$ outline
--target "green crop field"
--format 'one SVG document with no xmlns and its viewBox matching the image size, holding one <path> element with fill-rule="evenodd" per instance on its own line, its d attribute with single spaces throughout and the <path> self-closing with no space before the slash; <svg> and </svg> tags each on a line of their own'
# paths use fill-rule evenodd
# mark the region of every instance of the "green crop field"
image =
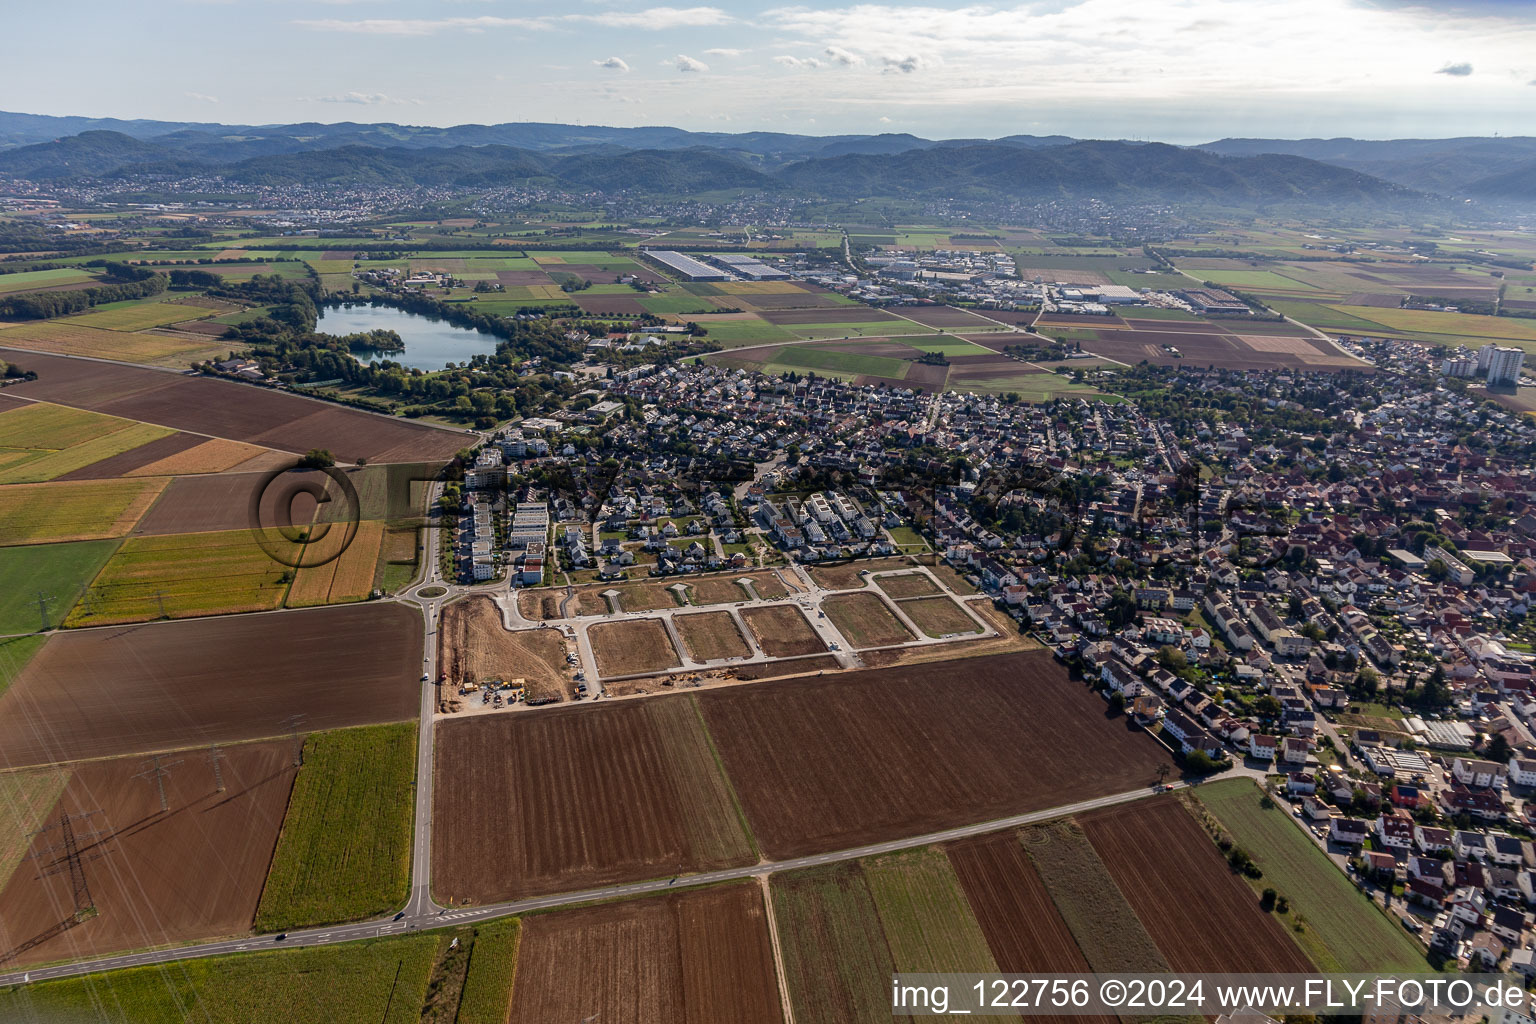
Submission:
<svg viewBox="0 0 1536 1024">
<path fill-rule="evenodd" d="M 1337 305 L 1329 308 L 1348 316 L 1368 317 L 1397 332 L 1410 332 L 1421 335 L 1443 336 L 1445 344 L 1473 339 L 1486 339 L 1519 345 L 1529 352 L 1536 352 L 1536 322 L 1523 319 L 1430 311 Z"/>
<path fill-rule="evenodd" d="M 61 450 L 0 448 L 0 484 L 38 482 L 50 480 L 105 459 L 128 451 L 173 433 L 169 428 L 119 420 L 124 425 L 119 429 Z"/>
<path fill-rule="evenodd" d="M 454 1024 L 507 1024 L 521 932 L 519 918 L 505 918 L 476 927 L 469 966 Z"/>
<path fill-rule="evenodd" d="M 1191 270 L 1192 275 L 1221 285 L 1259 292 L 1302 293 L 1316 291 L 1313 286 L 1268 270 Z"/>
<path fill-rule="evenodd" d="M 1326 331 L 1363 335 L 1378 335 L 1394 333 L 1383 324 L 1373 320 L 1343 312 L 1332 307 L 1310 302 L 1286 301 L 1272 301 L 1267 304 L 1277 312 L 1305 324 Z M 1372 316 L 1384 310 L 1362 307 Z"/>
<path fill-rule="evenodd" d="M 899 378 L 905 375 L 908 365 L 907 361 L 895 358 L 840 351 L 819 349 L 811 346 L 797 345 L 784 347 L 772 359 L 773 364 L 804 370 L 824 370 L 855 374 L 866 374 Z"/>
<path fill-rule="evenodd" d="M 113 308 L 99 308 L 94 312 L 68 318 L 66 322 L 72 325 L 122 331 L 136 331 L 199 318 L 208 315 L 209 310 L 189 305 L 157 300 L 135 302 Z"/>
<path fill-rule="evenodd" d="M 898 972 L 996 972 L 997 966 L 946 853 L 936 847 L 928 847 L 867 859 L 862 862 L 866 883 L 876 905 L 882 928 Z"/>
<path fill-rule="evenodd" d="M 1402 928 L 1371 903 L 1299 828 L 1288 813 L 1247 779 L 1231 779 L 1199 787 L 1198 798 L 1265 873 L 1255 887 L 1272 887 L 1291 902 L 1291 917 L 1304 919 L 1304 929 L 1295 937 L 1321 971 L 1427 971 L 1426 959 Z"/>
<path fill-rule="evenodd" d="M 826 340 L 859 336 L 884 337 L 932 334 L 939 334 L 939 329 L 914 322 L 882 320 L 851 323 L 825 323 L 784 325 L 785 329 L 801 339 L 810 340 Z M 920 340 L 908 342 L 916 347 L 924 343 Z"/>
<path fill-rule="evenodd" d="M 131 425 L 134 421 L 59 405 L 37 402 L 0 413 L 0 448 L 58 450 L 85 442 Z"/>
<path fill-rule="evenodd" d="M 97 541 L 0 548 L 0 634 L 21 633 L 42 628 L 45 618 L 39 607 L 39 596 L 43 596 L 46 612 L 46 625 L 51 628 L 60 624 L 88 582 L 95 576 L 117 546 L 116 540 Z"/>
<path fill-rule="evenodd" d="M 409 889 L 416 741 L 416 723 L 398 723 L 310 735 L 305 744 L 303 765 L 295 782 L 281 834 L 255 919 L 257 931 L 275 931 L 359 919 L 388 912 L 404 903 Z"/>
<path fill-rule="evenodd" d="M 993 355 L 992 351 L 958 337 L 941 334 L 931 339 L 925 338 L 918 338 L 905 342 L 921 352 L 940 352 L 946 356 L 967 355 Z M 1028 339 L 1021 337 L 1019 343 L 1025 343 Z"/>
<path fill-rule="evenodd" d="M 713 320 L 701 316 L 697 322 L 707 331 L 707 339 L 718 343 L 727 349 L 736 347 L 794 340 L 794 336 L 781 327 L 756 318 L 740 320 Z"/>
<path fill-rule="evenodd" d="M 857 863 L 843 863 L 771 876 L 771 894 L 783 951 L 785 980 L 795 1021 L 881 1020 L 890 1015 L 890 998 L 886 981 L 895 970 L 892 953 L 883 933 L 879 913 Z"/>
<path fill-rule="evenodd" d="M 717 309 L 705 299 L 684 293 L 675 293 L 656 296 L 652 296 L 640 299 L 640 304 L 646 311 L 658 315 L 680 315 L 690 313 L 709 313 Z M 557 266 L 545 269 L 558 270 Z"/>
<path fill-rule="evenodd" d="M 85 269 L 66 268 L 32 271 L 0 275 L 0 294 L 11 294 L 39 289 L 56 287 L 60 285 L 94 281 L 93 275 Z"/>
<path fill-rule="evenodd" d="M 276 609 L 286 597 L 292 570 L 273 560 L 246 529 L 205 533 L 136 537 L 126 540 L 97 576 L 65 623 L 70 626 L 99 625 L 178 617 Z"/>
<path fill-rule="evenodd" d="M 440 938 L 431 933 L 338 945 L 184 960 L 169 966 L 140 967 L 0 989 L 0 1020 L 55 1022 L 88 1020 L 100 1024 L 251 1024 L 278 1019 L 296 1024 L 418 1024 Z"/>
</svg>

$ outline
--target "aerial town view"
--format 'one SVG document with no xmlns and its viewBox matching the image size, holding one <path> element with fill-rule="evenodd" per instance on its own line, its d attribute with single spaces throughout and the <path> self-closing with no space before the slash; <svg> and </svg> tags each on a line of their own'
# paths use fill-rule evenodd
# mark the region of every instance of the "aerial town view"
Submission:
<svg viewBox="0 0 1536 1024">
<path fill-rule="evenodd" d="M 1493 0 L 1185 0 L 692 7 L 192 0 L 10 11 L 0 111 L 0 1024 L 845 1024 L 961 1016 L 1251 1024 L 1536 1024 L 1536 7 Z"/>
</svg>

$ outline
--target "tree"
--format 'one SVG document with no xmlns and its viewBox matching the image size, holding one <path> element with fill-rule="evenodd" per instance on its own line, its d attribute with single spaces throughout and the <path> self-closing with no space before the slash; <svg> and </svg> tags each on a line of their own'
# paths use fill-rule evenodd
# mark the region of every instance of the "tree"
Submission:
<svg viewBox="0 0 1536 1024">
<path fill-rule="evenodd" d="M 1487 760 L 1498 763 L 1505 763 L 1509 760 L 1511 752 L 1509 742 L 1502 733 L 1495 733 L 1488 740 L 1484 748 L 1484 754 Z"/>
<path fill-rule="evenodd" d="M 1275 889 L 1271 887 L 1267 887 L 1262 891 L 1260 907 L 1267 912 L 1274 910 L 1278 895 Z"/>
<path fill-rule="evenodd" d="M 336 459 L 328 449 L 315 448 L 310 450 L 298 460 L 298 467 L 308 469 L 323 469 L 333 467 Z"/>
<path fill-rule="evenodd" d="M 1111 694 L 1108 701 L 1108 706 L 1111 714 L 1118 715 L 1124 712 L 1125 700 L 1123 693 L 1116 691 Z"/>
</svg>

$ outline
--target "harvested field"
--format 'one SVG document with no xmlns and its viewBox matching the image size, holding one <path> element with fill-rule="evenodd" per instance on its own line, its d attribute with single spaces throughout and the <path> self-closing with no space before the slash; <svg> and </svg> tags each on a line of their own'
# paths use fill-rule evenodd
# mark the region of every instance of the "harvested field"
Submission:
<svg viewBox="0 0 1536 1024">
<path fill-rule="evenodd" d="M 528 917 L 524 922 L 513 990 L 512 1021 L 578 1021 L 584 1018 L 638 1024 L 779 1024 L 783 1018 L 761 891 L 755 883 L 741 882 L 698 890 Z"/>
<path fill-rule="evenodd" d="M 0 358 L 21 362 L 38 373 L 40 379 L 15 386 L 15 394 L 184 430 L 301 453 L 317 447 L 329 449 L 342 464 L 363 456 L 373 463 L 450 458 L 464 443 L 462 433 L 358 411 L 257 387 L 130 366 L 53 356 L 23 354 L 10 349 L 0 349 Z"/>
<path fill-rule="evenodd" d="M 451 684 L 523 678 L 530 698 L 565 698 L 571 675 L 565 659 L 566 646 L 558 630 L 540 628 L 511 631 L 504 628 L 501 611 L 487 596 L 473 596 L 447 605 L 443 608 L 439 630 L 441 667 Z"/>
<path fill-rule="evenodd" d="M 718 611 L 675 616 L 673 622 L 686 647 L 691 658 L 697 662 L 749 657 L 752 652 L 729 611 Z"/>
<path fill-rule="evenodd" d="M 932 846 L 863 859 L 861 865 L 897 969 L 902 972 L 994 972 L 998 969 L 954 870 L 944 853 Z"/>
<path fill-rule="evenodd" d="M 255 445 L 221 439 L 199 439 L 199 443 L 175 454 L 133 469 L 123 474 L 129 476 L 175 476 L 225 472 L 265 453 L 288 462 L 286 456 Z"/>
<path fill-rule="evenodd" d="M 822 607 L 831 621 L 855 648 L 878 647 L 904 643 L 914 639 L 913 635 L 891 611 L 882 598 L 872 592 L 833 596 L 823 601 Z"/>
<path fill-rule="evenodd" d="M 1148 785 L 1166 754 L 1147 736 L 1130 730 L 1123 719 L 1106 719 L 1102 702 L 1077 683 L 1044 651 L 964 660 L 960 673 L 953 662 L 898 667 L 704 692 L 697 699 L 761 847 L 774 859 L 821 852 L 1045 808 Z"/>
<path fill-rule="evenodd" d="M 679 666 L 680 661 L 663 622 L 655 617 L 594 624 L 587 632 L 602 676 L 622 676 L 658 671 Z"/>
<path fill-rule="evenodd" d="M 234 745 L 224 750 L 222 773 L 228 791 L 219 793 L 206 758 L 191 759 L 163 779 L 169 813 L 161 811 L 157 787 L 136 776 L 146 764 L 138 757 L 94 762 L 77 767 L 54 814 L 99 811 L 86 827 L 105 833 L 82 843 L 84 867 L 99 914 L 49 936 L 73 908 L 68 870 L 46 848 L 58 840 L 57 830 L 37 838 L 30 861 L 20 867 L 0 894 L 0 961 L 7 967 L 243 933 L 249 931 L 287 804 L 293 777 L 293 746 L 287 742 Z M 37 939 L 43 941 L 9 958 L 5 952 Z"/>
<path fill-rule="evenodd" d="M 419 706 L 420 614 L 397 604 L 369 604 L 261 615 L 186 620 L 128 628 L 54 634 L 0 700 L 0 746 L 7 766 L 23 766 L 282 735 L 293 731 L 292 716 L 301 714 L 306 731 L 413 719 Z"/>
<path fill-rule="evenodd" d="M 265 479 L 266 474 L 246 473 L 226 473 L 179 477 L 169 482 L 160 498 L 133 530 L 135 535 L 146 536 L 248 529 L 250 525 L 250 504 Z"/>
<path fill-rule="evenodd" d="M 1047 825 L 1027 827 L 1018 833 L 1040 880 L 1092 970 L 1102 973 L 1167 973 L 1168 963 L 1075 820 L 1063 820 Z"/>
<path fill-rule="evenodd" d="M 882 575 L 875 578 L 877 586 L 889 596 L 896 599 L 942 594 L 942 590 L 926 574 L 918 572 L 905 573 Z"/>
<path fill-rule="evenodd" d="M 70 321 L 44 321 L 7 327 L 3 333 L 6 344 L 37 352 L 144 363 L 178 363 L 184 367 L 193 359 L 209 354 L 211 343 L 207 337 L 138 333 L 104 329 Z M 29 354 L 24 359 L 29 369 L 41 357 Z M 221 357 L 228 349 L 218 351 Z"/>
<path fill-rule="evenodd" d="M 978 633 L 982 631 L 971 617 L 953 600 L 945 595 L 912 599 L 900 602 L 899 609 L 929 636 L 935 638 L 956 634 Z"/>
<path fill-rule="evenodd" d="M 367 599 L 372 591 L 386 525 L 377 519 L 359 522 L 351 542 L 340 555 L 323 564 L 297 569 L 284 603 L 290 608 L 324 604 L 342 603 Z"/>
<path fill-rule="evenodd" d="M 1080 816 L 1080 822 L 1099 855 L 1175 971 L 1302 973 L 1315 968 L 1273 917 L 1260 909 L 1257 896 L 1225 862 L 1213 842 L 1177 800 L 1163 797 Z"/>
<path fill-rule="evenodd" d="M 167 483 L 164 477 L 127 480 L 56 482 L 0 486 L 0 543 L 11 544 L 114 538 L 124 536 L 147 510 Z"/>
<path fill-rule="evenodd" d="M 439 724 L 432 886 L 440 903 L 487 902 L 750 863 L 756 857 L 734 808 L 729 785 L 719 771 L 692 697 L 679 695 L 530 713 L 480 716 Z"/>
<path fill-rule="evenodd" d="M 1083 349 L 1097 355 L 1131 364 L 1145 360 L 1156 365 L 1230 368 L 1235 369 L 1312 369 L 1321 370 L 1360 369 L 1367 365 L 1344 355 L 1323 342 L 1312 339 L 1265 338 L 1258 336 L 1245 338 L 1223 331 L 1121 331 L 1100 331 L 1099 341 L 1083 341 Z M 1175 357 L 1165 349 L 1165 345 L 1176 347 L 1180 355 Z"/>
<path fill-rule="evenodd" d="M 743 609 L 741 615 L 761 649 L 768 656 L 778 658 L 822 653 L 826 651 L 826 646 L 799 608 L 793 605 L 778 605 Z"/>
</svg>

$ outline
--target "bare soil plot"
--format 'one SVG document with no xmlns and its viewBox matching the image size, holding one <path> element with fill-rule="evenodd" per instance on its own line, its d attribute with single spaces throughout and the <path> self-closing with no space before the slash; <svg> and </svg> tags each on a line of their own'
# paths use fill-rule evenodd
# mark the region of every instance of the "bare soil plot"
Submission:
<svg viewBox="0 0 1536 1024">
<path fill-rule="evenodd" d="M 950 597 L 941 595 L 911 599 L 900 602 L 899 606 L 902 612 L 930 637 L 941 637 L 953 634 L 982 632 L 973 619 Z"/>
<path fill-rule="evenodd" d="M 422 636 L 419 614 L 399 604 L 368 604 L 267 614 L 195 619 L 120 628 L 54 634 L 0 700 L 0 753 L 7 768 L 282 735 L 295 731 L 294 716 L 301 716 L 304 731 L 413 719 L 417 711 Z"/>
<path fill-rule="evenodd" d="M 966 659 L 960 672 L 953 662 L 903 666 L 699 693 L 698 702 L 761 847 L 774 859 L 822 852 L 1055 806 L 1148 785 L 1166 754 L 1156 743 L 1118 719 L 1106 719 L 1103 704 L 1043 652 Z"/>
<path fill-rule="evenodd" d="M 1042 313 L 1034 323 L 1040 329 L 1052 327 L 1116 328 L 1125 326 L 1127 322 L 1116 316 L 1058 313 Z"/>
<path fill-rule="evenodd" d="M 441 669 L 452 685 L 523 678 L 530 697 L 565 698 L 570 676 L 565 657 L 565 644 L 558 630 L 541 628 L 511 631 L 504 628 L 501 611 L 487 596 L 472 596 L 443 607 L 439 629 Z"/>
<path fill-rule="evenodd" d="M 699 605 L 722 604 L 748 600 L 749 594 L 736 580 L 742 577 L 735 575 L 720 576 L 695 578 L 689 582 L 689 596 L 692 604 Z"/>
<path fill-rule="evenodd" d="M 614 1020 L 634 1024 L 780 1024 L 783 1018 L 761 891 L 757 885 L 744 882 L 601 906 L 537 915 L 524 920 L 513 991 L 512 1020 L 520 1021 Z"/>
<path fill-rule="evenodd" d="M 1227 864 L 1209 837 L 1178 801 L 1163 797 L 1083 815 L 1078 819 L 1102 860 L 1175 971 L 1240 972 L 1306 972 L 1314 969 L 1311 963 L 1273 917 L 1260 909 L 1257 896 Z"/>
<path fill-rule="evenodd" d="M 224 472 L 235 468 L 256 470 L 255 461 L 265 456 L 270 460 L 272 466 L 289 464 L 293 461 L 290 456 L 254 445 L 221 439 L 200 439 L 200 443 L 173 455 L 139 467 L 124 474 L 130 476 L 174 476 Z"/>
<path fill-rule="evenodd" d="M 789 594 L 789 590 L 779 575 L 771 571 L 764 572 L 748 573 L 743 577 L 737 578 L 747 578 L 753 580 L 753 588 L 760 598 L 767 599 L 783 598 Z"/>
<path fill-rule="evenodd" d="M 789 657 L 821 653 L 826 650 L 826 646 L 799 608 L 793 605 L 763 606 L 743 609 L 741 614 L 761 649 L 770 657 Z"/>
<path fill-rule="evenodd" d="M 587 632 L 602 676 L 620 676 L 652 672 L 679 666 L 680 660 L 662 621 L 655 618 L 644 618 L 594 624 Z"/>
<path fill-rule="evenodd" d="M 896 599 L 937 595 L 944 591 L 925 574 L 920 572 L 880 575 L 875 578 L 876 585 L 889 596 Z"/>
<path fill-rule="evenodd" d="M 1133 365 L 1144 360 L 1156 365 L 1229 368 L 1234 369 L 1362 369 L 1367 365 L 1343 356 L 1325 343 L 1312 339 L 1256 336 L 1245 338 L 1224 331 L 1146 331 L 1123 330 L 1100 332 L 1099 340 L 1082 342 L 1085 351 Z M 1181 354 L 1174 356 L 1163 346 L 1173 346 Z"/>
<path fill-rule="evenodd" d="M 316 447 L 329 449 L 340 462 L 349 463 L 362 456 L 374 463 L 449 458 L 466 443 L 461 433 L 404 420 L 371 414 L 254 386 L 111 363 L 23 353 L 0 348 L 0 358 L 22 363 L 39 374 L 39 379 L 15 386 L 19 395 L 229 439 L 248 441 L 300 454 Z"/>
<path fill-rule="evenodd" d="M 673 621 L 691 657 L 697 661 L 709 661 L 737 657 L 749 657 L 752 652 L 730 613 L 725 611 L 718 611 L 675 616 Z"/>
<path fill-rule="evenodd" d="M 815 566 L 808 570 L 811 577 L 820 587 L 832 590 L 854 589 L 866 586 L 865 573 L 873 574 L 908 568 L 913 564 L 903 557 L 882 558 L 853 560 L 841 563 Z"/>
<path fill-rule="evenodd" d="M 901 307 L 899 312 L 901 316 L 929 326 L 962 330 L 973 330 L 993 325 L 991 321 L 965 310 L 950 306 L 916 306 L 914 307 Z"/>
<path fill-rule="evenodd" d="M 636 612 L 675 608 L 679 606 L 679 602 L 671 588 L 676 583 L 644 582 L 611 587 L 599 587 L 590 591 L 600 596 L 608 589 L 618 590 L 620 607 L 627 612 Z"/>
<path fill-rule="evenodd" d="M 766 311 L 805 308 L 836 308 L 840 310 L 856 308 L 825 293 L 810 293 L 802 291 L 797 293 L 737 295 L 730 296 L 731 304 L 742 308 Z M 835 322 L 852 322 L 840 320 Z"/>
<path fill-rule="evenodd" d="M 496 279 L 505 286 L 554 285 L 553 279 L 541 270 L 503 270 L 496 272 Z"/>
<path fill-rule="evenodd" d="M 901 319 L 885 311 L 865 306 L 853 306 L 839 305 L 834 307 L 827 307 L 772 311 L 760 313 L 762 319 L 777 325 L 801 324 L 887 322 L 900 323 Z"/>
<path fill-rule="evenodd" d="M 823 601 L 822 608 L 840 632 L 857 648 L 886 646 L 908 642 L 915 637 L 891 611 L 882 598 L 872 592 L 833 596 Z"/>
<path fill-rule="evenodd" d="M 50 816 L 101 811 L 75 827 L 81 832 L 102 832 L 81 841 L 82 862 L 98 914 L 71 927 L 73 905 L 68 867 L 47 846 L 60 841 L 57 828 L 37 838 L 30 854 L 0 893 L 0 960 L 8 967 L 242 933 L 250 929 L 292 787 L 294 743 L 282 741 L 231 746 L 223 750 L 221 770 L 227 791 L 218 792 L 210 764 L 204 755 L 188 755 L 164 777 L 168 811 L 162 812 L 156 784 L 134 776 L 146 767 L 141 756 L 82 764 L 75 771 L 56 810 Z M 8 959 L 6 953 L 31 942 L 38 943 Z"/>
<path fill-rule="evenodd" d="M 133 530 L 136 535 L 160 535 L 245 529 L 250 526 L 250 504 L 259 495 L 266 475 L 251 473 L 222 473 L 180 477 L 170 481 L 159 499 Z"/>
<path fill-rule="evenodd" d="M 433 890 L 440 903 L 488 902 L 749 863 L 755 859 L 690 696 L 680 695 L 525 713 L 478 716 L 439 724 L 434 799 Z"/>
</svg>

